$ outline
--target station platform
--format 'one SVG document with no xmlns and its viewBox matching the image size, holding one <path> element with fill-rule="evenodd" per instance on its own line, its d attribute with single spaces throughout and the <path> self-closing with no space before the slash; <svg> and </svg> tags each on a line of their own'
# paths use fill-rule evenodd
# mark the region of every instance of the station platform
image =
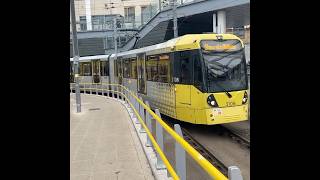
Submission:
<svg viewBox="0 0 320 180">
<path fill-rule="evenodd" d="M 108 179 L 113 180 L 142 180 L 151 180 L 155 179 L 132 123 L 129 115 L 126 109 L 120 101 L 103 96 L 99 96 L 87 94 L 81 94 L 82 109 L 82 113 L 76 113 L 75 94 L 70 94 L 70 180 L 104 180 Z"/>
</svg>

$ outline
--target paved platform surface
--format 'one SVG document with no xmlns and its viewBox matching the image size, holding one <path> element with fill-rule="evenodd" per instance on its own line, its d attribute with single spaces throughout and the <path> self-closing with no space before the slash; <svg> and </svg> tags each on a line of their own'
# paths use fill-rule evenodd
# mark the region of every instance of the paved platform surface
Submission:
<svg viewBox="0 0 320 180">
<path fill-rule="evenodd" d="M 146 158 L 127 111 L 123 105 L 119 101 L 102 96 L 90 95 L 81 94 L 82 106 L 82 113 L 76 113 L 75 98 L 75 94 L 70 94 L 70 179 L 73 180 L 139 180 L 153 180 L 154 178 Z"/>
</svg>

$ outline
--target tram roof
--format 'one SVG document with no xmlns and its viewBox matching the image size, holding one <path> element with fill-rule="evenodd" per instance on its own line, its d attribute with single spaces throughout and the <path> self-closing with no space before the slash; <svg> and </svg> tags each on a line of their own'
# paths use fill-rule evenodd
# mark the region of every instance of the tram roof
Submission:
<svg viewBox="0 0 320 180">
<path fill-rule="evenodd" d="M 79 61 L 86 61 L 96 59 L 105 59 L 109 57 L 111 55 L 98 55 L 94 56 L 87 56 L 81 57 L 80 56 Z M 73 61 L 73 58 L 70 58 L 70 61 Z"/>
<path fill-rule="evenodd" d="M 142 52 L 156 53 L 162 51 L 170 52 L 171 51 L 180 51 L 187 50 L 200 49 L 200 43 L 198 43 L 202 40 L 216 40 L 218 36 L 222 36 L 223 39 L 236 39 L 241 41 L 242 47 L 244 46 L 242 40 L 238 37 L 232 34 L 217 34 L 211 33 L 209 34 L 192 34 L 186 35 L 173 39 L 170 40 L 163 43 L 158 44 L 141 48 L 123 52 L 117 54 L 117 56 L 125 56 L 135 54 L 144 53 Z M 110 56 L 114 58 L 114 55 Z"/>
</svg>

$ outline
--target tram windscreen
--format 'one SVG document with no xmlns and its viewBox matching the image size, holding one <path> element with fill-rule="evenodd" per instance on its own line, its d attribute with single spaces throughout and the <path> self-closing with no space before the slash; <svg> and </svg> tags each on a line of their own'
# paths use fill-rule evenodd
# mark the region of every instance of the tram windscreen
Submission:
<svg viewBox="0 0 320 180">
<path fill-rule="evenodd" d="M 209 45 L 210 49 L 206 48 L 202 48 L 202 55 L 206 66 L 207 74 L 207 82 L 208 92 L 226 92 L 239 90 L 243 90 L 247 88 L 247 80 L 245 57 L 243 49 L 240 41 L 236 40 L 227 40 L 227 42 L 223 41 L 215 41 Z M 207 42 L 203 42 L 207 44 Z M 223 43 L 227 43 L 224 45 Z M 215 48 L 215 46 L 219 48 Z"/>
</svg>

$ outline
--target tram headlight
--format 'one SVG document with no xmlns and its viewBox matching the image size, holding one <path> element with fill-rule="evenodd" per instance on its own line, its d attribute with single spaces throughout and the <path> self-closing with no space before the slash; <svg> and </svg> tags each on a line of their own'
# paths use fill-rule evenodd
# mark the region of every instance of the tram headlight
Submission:
<svg viewBox="0 0 320 180">
<path fill-rule="evenodd" d="M 244 94 L 244 96 L 242 100 L 242 104 L 245 104 L 248 100 L 248 96 L 246 91 Z"/>
<path fill-rule="evenodd" d="M 209 95 L 207 99 L 207 104 L 208 102 L 209 106 L 216 107 L 218 107 L 218 105 L 213 95 L 211 95 L 213 94 Z"/>
</svg>

